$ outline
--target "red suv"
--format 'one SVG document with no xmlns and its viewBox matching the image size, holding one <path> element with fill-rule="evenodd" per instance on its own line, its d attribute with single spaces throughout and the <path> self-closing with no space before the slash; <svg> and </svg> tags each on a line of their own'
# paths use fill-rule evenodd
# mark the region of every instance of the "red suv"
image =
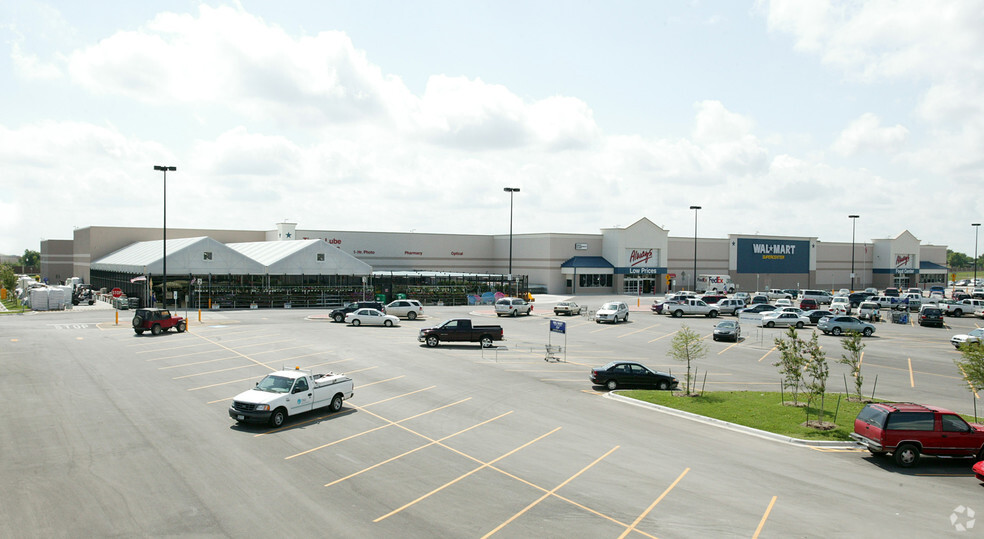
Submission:
<svg viewBox="0 0 984 539">
<path fill-rule="evenodd" d="M 979 460 L 984 459 L 984 425 L 975 423 L 970 424 L 954 412 L 938 407 L 907 403 L 876 403 L 865 406 L 855 420 L 854 431 L 849 436 L 876 456 L 891 452 L 897 464 L 902 467 L 911 467 L 917 463 L 921 454 L 954 457 L 975 457 Z"/>
<path fill-rule="evenodd" d="M 183 317 L 176 316 L 172 316 L 169 310 L 154 308 L 145 308 L 136 310 L 132 323 L 135 333 L 139 335 L 148 330 L 154 335 L 158 335 L 174 327 L 178 333 L 185 332 L 186 327 L 186 323 Z"/>
<path fill-rule="evenodd" d="M 816 310 L 820 308 L 817 300 L 810 298 L 804 298 L 800 302 L 799 308 L 804 311 L 811 310 Z"/>
</svg>

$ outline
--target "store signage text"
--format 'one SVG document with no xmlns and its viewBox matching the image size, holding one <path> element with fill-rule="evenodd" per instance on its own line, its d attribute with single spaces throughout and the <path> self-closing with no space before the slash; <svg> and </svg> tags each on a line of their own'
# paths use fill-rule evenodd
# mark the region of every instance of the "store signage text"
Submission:
<svg viewBox="0 0 984 539">
<path fill-rule="evenodd" d="M 641 264 L 645 264 L 652 260 L 653 256 L 653 249 L 643 250 L 644 251 L 632 250 L 629 259 L 629 266 L 636 266 Z"/>
<path fill-rule="evenodd" d="M 752 246 L 753 253 L 762 255 L 762 259 L 783 260 L 786 255 L 795 255 L 796 245 L 791 244 L 775 243 L 770 244 L 764 243 L 754 243 Z"/>
</svg>

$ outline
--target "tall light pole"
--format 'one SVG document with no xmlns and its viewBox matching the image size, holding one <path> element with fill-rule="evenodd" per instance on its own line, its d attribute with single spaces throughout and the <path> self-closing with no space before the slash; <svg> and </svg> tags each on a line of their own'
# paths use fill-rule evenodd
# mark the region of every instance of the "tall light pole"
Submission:
<svg viewBox="0 0 984 539">
<path fill-rule="evenodd" d="M 154 170 L 163 172 L 163 235 L 163 270 L 162 281 L 163 307 L 167 309 L 166 268 L 166 175 L 167 171 L 176 171 L 176 167 L 172 166 L 161 166 L 155 165 Z"/>
<path fill-rule="evenodd" d="M 506 187 L 502 190 L 510 194 L 510 214 L 509 237 L 509 253 L 508 274 L 510 281 L 512 278 L 512 267 L 513 245 L 513 203 L 514 193 L 520 192 L 520 188 Z"/>
<path fill-rule="evenodd" d="M 852 220 L 852 242 L 851 265 L 851 287 L 852 293 L 855 289 L 855 242 L 856 220 L 860 215 L 852 215 L 847 216 Z"/>
<path fill-rule="evenodd" d="M 977 285 L 977 274 L 978 252 L 978 235 L 980 223 L 972 223 L 972 226 L 975 227 L 975 246 L 974 269 L 974 279 L 973 286 L 976 287 Z"/>
<path fill-rule="evenodd" d="M 693 281 L 693 287 L 692 291 L 695 292 L 698 290 L 696 285 L 697 281 L 697 228 L 698 210 L 702 209 L 702 206 L 691 205 L 690 209 L 694 210 L 695 219 L 694 232 L 694 258 Z"/>
</svg>

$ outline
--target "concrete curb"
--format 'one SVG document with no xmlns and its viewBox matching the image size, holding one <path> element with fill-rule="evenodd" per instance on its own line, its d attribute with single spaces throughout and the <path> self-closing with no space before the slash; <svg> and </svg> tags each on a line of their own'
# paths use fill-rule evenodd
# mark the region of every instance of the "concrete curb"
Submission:
<svg viewBox="0 0 984 539">
<path fill-rule="evenodd" d="M 644 407 L 693 421 L 726 429 L 769 440 L 792 445 L 844 449 L 852 449 L 861 447 L 856 443 L 851 441 L 841 441 L 807 440 L 794 438 L 720 420 L 660 405 L 645 402 L 625 397 L 614 392 L 608 392 L 604 397 L 628 404 Z"/>
</svg>

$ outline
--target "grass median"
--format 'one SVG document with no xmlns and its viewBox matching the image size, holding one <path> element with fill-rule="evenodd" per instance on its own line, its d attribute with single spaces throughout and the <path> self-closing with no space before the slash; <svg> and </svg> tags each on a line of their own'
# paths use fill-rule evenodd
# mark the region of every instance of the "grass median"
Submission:
<svg viewBox="0 0 984 539">
<path fill-rule="evenodd" d="M 836 427 L 830 430 L 819 430 L 801 425 L 807 421 L 807 413 L 811 421 L 816 420 L 819 406 L 809 407 L 786 406 L 782 404 L 779 392 L 740 391 L 728 392 L 705 392 L 702 396 L 690 397 L 677 396 L 674 392 L 649 390 L 620 391 L 623 396 L 688 412 L 795 438 L 811 440 L 850 441 L 849 433 L 853 432 L 854 419 L 866 403 L 848 401 L 846 395 L 833 393 L 827 395 L 825 399 L 824 422 L 836 423 Z M 787 393 L 784 397 L 789 401 L 792 397 Z M 838 395 L 840 400 L 838 409 Z"/>
</svg>

